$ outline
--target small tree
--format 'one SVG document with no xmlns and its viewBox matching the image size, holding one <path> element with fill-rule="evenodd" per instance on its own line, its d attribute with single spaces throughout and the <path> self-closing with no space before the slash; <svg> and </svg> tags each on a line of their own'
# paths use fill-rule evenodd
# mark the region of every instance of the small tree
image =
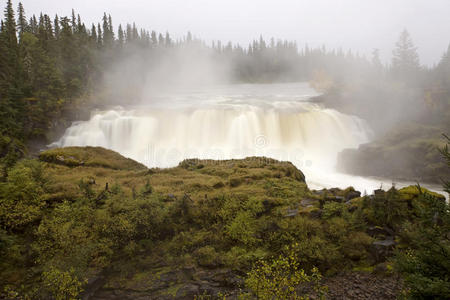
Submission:
<svg viewBox="0 0 450 300">
<path fill-rule="evenodd" d="M 425 193 L 419 196 L 419 201 L 415 203 L 415 208 L 418 218 L 414 224 L 409 222 L 404 225 L 403 231 L 401 236 L 402 242 L 408 245 L 405 251 L 398 252 L 396 256 L 396 266 L 400 272 L 404 274 L 406 286 L 408 287 L 410 296 L 415 299 L 448 299 L 450 292 L 450 206 L 447 202 Z M 450 168 L 450 154 L 447 142 L 447 146 L 441 151 Z M 450 182 L 444 182 L 444 188 L 446 192 L 450 192 Z M 449 138 L 445 136 L 449 143 Z"/>
<path fill-rule="evenodd" d="M 258 263 L 254 269 L 247 274 L 248 276 L 245 282 L 246 286 L 250 291 L 250 296 L 255 296 L 259 299 L 265 300 L 278 299 L 309 299 L 310 295 L 302 290 L 302 288 L 308 288 L 317 295 L 322 300 L 327 290 L 325 286 L 321 286 L 320 283 L 322 277 L 317 268 L 312 268 L 310 276 L 301 268 L 294 251 L 290 248 L 287 248 L 287 255 L 282 255 L 272 260 L 263 260 Z"/>
</svg>

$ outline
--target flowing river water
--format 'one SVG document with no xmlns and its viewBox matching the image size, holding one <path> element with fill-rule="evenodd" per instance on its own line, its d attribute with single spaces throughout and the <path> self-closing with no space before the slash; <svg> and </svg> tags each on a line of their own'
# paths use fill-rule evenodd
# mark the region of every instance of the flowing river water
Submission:
<svg viewBox="0 0 450 300">
<path fill-rule="evenodd" d="M 151 167 L 174 167 L 185 158 L 218 159 L 242 158 L 250 156 L 263 156 L 291 162 L 304 172 L 309 187 L 314 189 L 336 187 L 344 188 L 350 186 L 360 191 L 370 193 L 381 186 L 388 189 L 392 183 L 391 179 L 369 178 L 338 173 L 335 168 L 338 153 L 346 148 L 357 148 L 360 144 L 369 142 L 373 135 L 371 128 L 365 121 L 355 116 L 347 115 L 325 107 L 313 100 L 319 94 L 306 83 L 289 83 L 285 84 L 250 84 L 219 86 L 198 90 L 181 91 L 170 94 L 161 94 L 150 97 L 148 101 L 138 106 L 113 107 L 100 111 L 93 111 L 89 120 L 72 123 L 60 140 L 51 145 L 60 147 L 73 146 L 101 146 L 118 152 Z M 396 182 L 397 188 L 415 183 L 409 182 Z M 432 186 L 433 191 L 440 188 Z"/>
</svg>

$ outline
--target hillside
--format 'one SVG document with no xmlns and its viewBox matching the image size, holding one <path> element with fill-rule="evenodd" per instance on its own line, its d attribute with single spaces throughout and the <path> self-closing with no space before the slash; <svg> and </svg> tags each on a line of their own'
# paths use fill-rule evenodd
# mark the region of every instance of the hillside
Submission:
<svg viewBox="0 0 450 300">
<path fill-rule="evenodd" d="M 270 259 L 289 250 L 299 257 L 301 266 L 308 274 L 316 267 L 325 277 L 320 282 L 328 286 L 330 295 L 346 295 L 351 298 L 395 298 L 402 284 L 393 273 L 390 259 L 394 246 L 402 243 L 398 236 L 402 222 L 414 219 L 414 210 L 422 192 L 416 186 L 398 190 L 378 191 L 376 195 L 362 197 L 353 188 L 312 191 L 307 187 L 303 173 L 290 163 L 261 157 L 222 161 L 202 160 L 185 160 L 177 167 L 169 169 L 151 169 L 106 149 L 91 147 L 82 148 L 74 147 L 43 152 L 38 160 L 22 160 L 10 170 L 7 181 L 1 184 L 0 220 L 1 262 L 0 280 L 5 297 L 17 297 L 71 299 L 80 294 L 93 299 L 191 299 L 196 295 L 235 294 L 253 290 L 247 274 L 258 261 Z M 442 200 L 442 196 L 432 194 Z"/>
</svg>

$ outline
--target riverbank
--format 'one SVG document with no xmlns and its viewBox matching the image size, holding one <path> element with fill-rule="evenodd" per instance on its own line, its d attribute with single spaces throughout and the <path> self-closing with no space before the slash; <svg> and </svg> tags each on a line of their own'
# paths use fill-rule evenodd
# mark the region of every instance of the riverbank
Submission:
<svg viewBox="0 0 450 300">
<path fill-rule="evenodd" d="M 0 218 L 6 229 L 0 236 L 5 246 L 2 251 L 0 276 L 3 290 L 34 298 L 45 297 L 51 294 L 84 293 L 86 299 L 142 298 L 163 299 L 191 299 L 196 295 L 235 294 L 250 291 L 247 285 L 247 274 L 260 260 L 269 260 L 283 253 L 289 245 L 307 274 L 316 266 L 323 275 L 323 284 L 329 284 L 331 296 L 345 296 L 351 299 L 373 299 L 380 294 L 392 299 L 402 287 L 393 268 L 393 250 L 404 243 L 398 237 L 403 221 L 414 220 L 414 208 L 424 191 L 443 201 L 443 197 L 416 187 L 385 191 L 379 190 L 373 195 L 364 196 L 353 188 L 310 190 L 306 184 L 304 174 L 290 163 L 262 157 L 255 157 L 238 160 L 185 160 L 176 167 L 167 169 L 149 169 L 143 165 L 109 150 L 93 147 L 73 147 L 42 152 L 39 159 L 19 162 L 10 172 L 2 191 L 11 191 L 8 200 L 0 203 Z M 62 289 L 56 291 L 49 288 L 52 280 Z M 349 288 L 338 288 L 343 283 Z"/>
</svg>

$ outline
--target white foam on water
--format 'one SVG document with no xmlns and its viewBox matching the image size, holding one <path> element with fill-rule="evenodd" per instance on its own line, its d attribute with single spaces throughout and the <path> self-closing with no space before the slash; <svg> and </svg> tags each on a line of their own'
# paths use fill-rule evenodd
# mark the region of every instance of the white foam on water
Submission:
<svg viewBox="0 0 450 300">
<path fill-rule="evenodd" d="M 308 102 L 311 96 L 319 95 L 306 84 L 244 85 L 223 87 L 200 93 L 190 93 L 174 95 L 166 95 L 156 101 L 137 107 L 124 108 L 118 107 L 103 111 L 94 111 L 89 121 L 77 122 L 67 129 L 63 137 L 52 145 L 60 147 L 75 146 L 101 146 L 118 152 L 151 167 L 174 167 L 185 158 L 219 159 L 244 158 L 250 156 L 264 156 L 286 161 L 290 161 L 305 173 L 308 185 L 312 188 L 346 187 L 353 186 L 358 190 L 370 193 L 382 184 L 385 188 L 389 188 L 392 182 L 385 179 L 376 179 L 342 174 L 335 171 L 336 160 L 339 152 L 346 148 L 357 148 L 360 144 L 369 142 L 372 136 L 371 130 L 365 121 L 357 117 L 344 114 L 332 109 L 324 108 L 319 104 Z M 408 186 L 409 182 L 398 182 L 397 187 Z M 283 86 L 287 92 L 283 94 Z"/>
</svg>

